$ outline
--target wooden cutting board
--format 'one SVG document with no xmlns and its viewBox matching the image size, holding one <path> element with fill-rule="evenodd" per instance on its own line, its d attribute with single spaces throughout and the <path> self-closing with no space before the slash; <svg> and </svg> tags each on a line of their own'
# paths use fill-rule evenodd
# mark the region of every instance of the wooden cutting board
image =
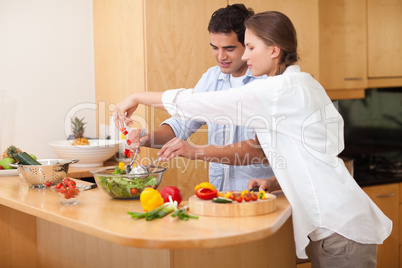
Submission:
<svg viewBox="0 0 402 268">
<path fill-rule="evenodd" d="M 252 201 L 246 202 L 244 201 L 240 203 L 234 201 L 231 203 L 215 203 L 210 200 L 203 200 L 194 195 L 189 198 L 189 209 L 192 213 L 205 216 L 228 217 L 249 216 L 253 216 L 267 214 L 276 211 L 276 195 L 268 194 L 269 198 L 262 200 Z"/>
</svg>

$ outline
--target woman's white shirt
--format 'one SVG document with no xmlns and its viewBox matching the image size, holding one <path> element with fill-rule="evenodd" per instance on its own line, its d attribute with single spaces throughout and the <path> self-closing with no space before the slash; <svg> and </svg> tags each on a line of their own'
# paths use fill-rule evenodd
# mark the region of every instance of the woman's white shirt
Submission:
<svg viewBox="0 0 402 268">
<path fill-rule="evenodd" d="M 308 74 L 301 72 L 299 66 L 294 65 L 287 68 L 284 74 L 254 81 L 241 87 L 219 92 L 196 93 L 185 89 L 169 90 L 164 93 L 162 99 L 164 106 L 173 117 L 205 121 L 221 124 L 232 124 L 253 127 L 266 156 L 284 193 L 291 205 L 297 257 L 306 259 L 305 248 L 309 242 L 308 236 L 317 230 L 327 230 L 338 233 L 357 242 L 367 244 L 381 244 L 391 233 L 392 223 L 362 190 L 351 176 L 338 155 L 344 148 L 343 133 L 343 120 L 320 84 Z"/>
</svg>

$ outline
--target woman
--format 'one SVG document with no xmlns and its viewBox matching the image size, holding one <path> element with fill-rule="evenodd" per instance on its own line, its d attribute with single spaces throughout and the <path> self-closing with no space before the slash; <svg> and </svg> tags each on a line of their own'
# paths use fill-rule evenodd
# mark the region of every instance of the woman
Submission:
<svg viewBox="0 0 402 268">
<path fill-rule="evenodd" d="M 376 258 L 377 244 L 381 244 L 389 235 L 392 229 L 392 223 L 366 195 L 351 176 L 342 161 L 337 156 L 343 149 L 343 121 L 322 86 L 308 74 L 301 72 L 299 66 L 294 64 L 298 61 L 296 32 L 290 20 L 280 12 L 265 12 L 254 15 L 246 21 L 245 45 L 246 49 L 243 57 L 254 76 L 267 75 L 267 80 L 259 80 L 229 91 L 205 93 L 195 93 L 191 90 L 178 89 L 164 92 L 140 93 L 131 95 L 117 106 L 115 117 L 117 124 L 130 123 L 130 117 L 140 103 L 148 105 L 162 105 L 172 116 L 202 120 L 210 120 L 215 123 L 225 124 L 229 121 L 254 128 L 263 152 L 273 168 L 276 178 L 265 181 L 252 182 L 248 186 L 258 185 L 265 186 L 280 187 L 292 206 L 292 213 L 297 257 L 306 258 L 305 247 L 312 241 L 312 267 L 376 267 Z M 163 159 L 171 158 L 172 151 L 165 146 L 159 153 Z"/>
</svg>

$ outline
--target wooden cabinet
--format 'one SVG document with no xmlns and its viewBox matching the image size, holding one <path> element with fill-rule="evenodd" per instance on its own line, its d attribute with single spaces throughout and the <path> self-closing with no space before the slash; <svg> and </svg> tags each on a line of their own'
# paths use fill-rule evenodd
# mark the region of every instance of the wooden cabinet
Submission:
<svg viewBox="0 0 402 268">
<path fill-rule="evenodd" d="M 402 87 L 402 26 L 402 0 L 357 0 L 353 1 L 341 0 L 328 1 L 319 0 L 319 21 L 320 51 L 319 56 L 320 76 L 319 80 L 332 98 L 336 99 L 343 98 L 359 98 L 364 97 L 364 88 L 381 87 Z"/>
<path fill-rule="evenodd" d="M 366 12 L 366 0 L 356 0 L 352 1 L 344 0 L 336 0 L 332 1 L 320 1 L 319 6 L 319 32 L 320 48 L 319 50 L 320 82 L 326 90 L 330 97 L 337 99 L 344 98 L 364 98 L 364 90 L 367 86 L 367 73 L 366 69 L 367 63 L 367 51 Z"/>
<path fill-rule="evenodd" d="M 99 111 L 98 124 L 112 124 L 111 117 L 116 105 L 131 93 L 145 91 L 163 91 L 169 89 L 183 87 L 194 87 L 205 71 L 216 64 L 211 52 L 207 28 L 210 17 L 214 11 L 227 5 L 227 0 L 190 1 L 184 0 L 161 1 L 157 0 L 129 0 L 125 1 L 103 0 L 93 0 L 94 18 L 95 81 L 95 93 Z M 180 188 L 185 199 L 194 193 L 194 185 L 204 181 L 208 181 L 208 163 L 201 161 L 193 161 L 183 158 L 176 158 L 163 165 L 168 168 L 164 175 L 161 186 L 174 185 Z M 152 131 L 159 126 L 161 122 L 170 117 L 167 113 L 151 108 L 140 107 L 132 118 L 135 122 L 134 127 L 144 128 L 148 131 Z M 191 142 L 198 144 L 207 144 L 207 129 L 203 128 L 196 135 L 191 136 Z M 143 148 L 138 159 L 155 159 L 157 150 Z"/>
<path fill-rule="evenodd" d="M 384 214 L 392 220 L 393 224 L 393 229 L 391 235 L 385 240 L 383 244 L 378 246 L 377 267 L 381 268 L 392 267 L 398 267 L 399 263 L 399 241 L 400 233 L 399 228 L 400 224 L 399 221 L 400 199 L 400 186 L 398 182 L 393 184 L 389 184 L 373 186 L 363 187 L 363 189 L 367 194 L 376 204 L 383 212 Z"/>
<path fill-rule="evenodd" d="M 369 87 L 384 87 L 402 86 L 402 13 L 402 0 L 367 0 L 368 32 L 368 69 Z"/>
<path fill-rule="evenodd" d="M 311 0 L 307 1 L 303 0 L 283 0 L 279 1 L 271 0 L 240 0 L 242 1 L 229 0 L 229 4 L 242 3 L 247 7 L 253 8 L 253 10 L 257 13 L 270 10 L 280 11 L 289 17 L 294 25 L 297 33 L 298 43 L 298 51 L 300 58 L 299 64 L 302 71 L 309 73 L 314 76 L 315 79 L 319 80 L 319 40 L 318 35 L 319 31 L 318 4 L 318 0 Z"/>
</svg>

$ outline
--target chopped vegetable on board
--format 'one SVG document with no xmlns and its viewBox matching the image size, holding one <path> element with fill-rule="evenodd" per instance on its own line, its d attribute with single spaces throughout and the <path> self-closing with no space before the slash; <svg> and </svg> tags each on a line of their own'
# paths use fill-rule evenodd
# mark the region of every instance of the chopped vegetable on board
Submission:
<svg viewBox="0 0 402 268">
<path fill-rule="evenodd" d="M 198 188 L 196 191 L 196 195 L 198 198 L 206 200 L 210 200 L 216 197 L 217 197 L 218 190 L 213 190 L 206 188 Z"/>
<path fill-rule="evenodd" d="M 214 186 L 208 182 L 203 182 L 195 186 L 195 191 L 196 191 L 200 188 L 202 188 L 209 189 L 213 191 L 217 189 Z"/>
</svg>

